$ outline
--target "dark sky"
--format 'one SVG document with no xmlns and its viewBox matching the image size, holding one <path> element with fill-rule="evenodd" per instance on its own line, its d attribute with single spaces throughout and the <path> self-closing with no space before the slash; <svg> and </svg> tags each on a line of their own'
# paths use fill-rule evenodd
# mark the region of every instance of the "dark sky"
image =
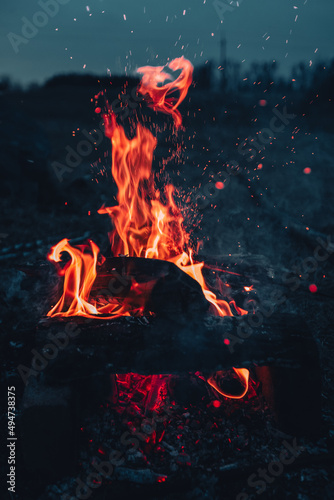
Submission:
<svg viewBox="0 0 334 500">
<path fill-rule="evenodd" d="M 239 0 L 239 7 L 236 1 L 228 0 L 215 1 L 221 6 L 232 4 L 225 13 L 222 24 L 214 5 L 214 0 L 59 0 L 56 7 L 59 11 L 52 17 L 46 14 L 41 17 L 35 14 L 42 9 L 38 2 L 53 3 L 58 0 L 17 0 L 9 2 L 1 1 L 1 43 L 2 51 L 0 75 L 9 75 L 14 81 L 25 83 L 36 81 L 40 82 L 57 73 L 79 72 L 108 73 L 132 73 L 136 67 L 146 64 L 165 64 L 168 59 L 183 55 L 197 65 L 211 59 L 219 66 L 219 48 L 220 32 L 223 27 L 227 40 L 227 56 L 247 66 L 252 61 L 270 61 L 274 59 L 280 63 L 280 72 L 287 75 L 292 64 L 302 60 L 310 64 L 333 56 L 334 28 L 334 0 Z M 7 35 L 11 32 L 22 37 L 22 29 L 25 23 L 21 17 L 46 25 L 35 29 L 29 38 L 19 39 L 12 35 L 12 44 Z"/>
</svg>

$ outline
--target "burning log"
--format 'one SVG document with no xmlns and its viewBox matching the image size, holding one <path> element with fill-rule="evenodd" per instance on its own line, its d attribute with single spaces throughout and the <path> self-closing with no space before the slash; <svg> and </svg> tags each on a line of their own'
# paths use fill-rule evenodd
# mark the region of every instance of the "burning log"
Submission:
<svg viewBox="0 0 334 500">
<path fill-rule="evenodd" d="M 114 373 L 131 373 L 154 374 L 152 387 L 146 401 L 147 413 L 151 413 L 157 400 L 157 394 L 167 377 L 159 374 L 174 374 L 168 381 L 168 387 L 172 392 L 178 389 L 177 381 L 184 381 L 185 373 L 200 371 L 207 377 L 214 372 L 235 367 L 247 367 L 260 383 L 260 387 L 269 405 L 275 413 L 279 428 L 291 435 L 315 434 L 320 426 L 320 405 L 321 385 L 319 363 L 316 345 L 307 327 L 301 318 L 291 315 L 274 314 L 251 332 L 247 338 L 242 339 L 240 335 L 245 325 L 243 318 L 233 317 L 220 318 L 207 316 L 202 320 L 186 324 L 163 318 L 140 318 L 122 317 L 112 321 L 90 320 L 76 318 L 78 334 L 48 362 L 41 375 L 26 387 L 21 422 L 24 452 L 26 459 L 34 470 L 45 469 L 51 470 L 53 464 L 74 460 L 77 435 L 82 413 L 87 407 L 105 400 L 117 405 L 118 389 Z M 64 331 L 69 319 L 58 320 L 48 319 L 39 325 L 37 333 L 38 346 L 37 351 L 46 353 L 48 344 Z M 56 438 L 49 441 L 50 429 L 57 428 Z M 182 383 L 188 392 L 191 385 Z M 190 404 L 196 404 L 197 394 Z M 99 394 L 94 403 L 93 394 Z M 70 469 L 68 462 L 65 468 Z"/>
<path fill-rule="evenodd" d="M 65 406 L 67 422 L 75 422 L 71 436 L 75 435 L 83 411 L 104 399 L 116 406 L 119 394 L 117 384 L 119 375 L 131 373 L 153 375 L 147 395 L 144 414 L 152 414 L 159 404 L 160 394 L 165 387 L 179 399 L 188 391 L 187 401 L 191 404 L 202 400 L 202 392 L 193 374 L 189 384 L 185 382 L 185 373 L 203 373 L 203 384 L 209 383 L 222 396 L 215 373 L 234 368 L 236 373 L 246 373 L 240 380 L 245 382 L 242 392 L 234 397 L 242 398 L 248 389 L 249 370 L 257 376 L 268 402 L 275 411 L 279 424 L 284 430 L 296 434 L 313 430 L 319 425 L 320 395 L 320 373 L 316 347 L 307 327 L 299 317 L 270 313 L 266 319 L 250 315 L 233 317 L 232 305 L 237 314 L 248 314 L 233 301 L 229 303 L 217 297 L 205 282 L 202 272 L 204 262 L 194 262 L 190 238 L 183 224 L 182 210 L 174 198 L 174 187 L 168 184 L 161 189 L 157 189 L 152 171 L 152 163 L 157 142 L 151 131 L 139 124 L 133 139 L 128 139 L 113 113 L 103 114 L 105 133 L 112 141 L 112 173 L 118 187 L 117 206 L 102 206 L 98 213 L 108 213 L 114 225 L 110 238 L 112 254 L 125 256 L 105 259 L 101 267 L 100 248 L 92 241 L 75 247 L 65 238 L 51 249 L 48 259 L 54 262 L 64 279 L 62 296 L 48 313 L 49 319 L 39 325 L 37 333 L 37 349 L 45 362 L 36 383 L 42 381 L 42 392 L 53 391 L 48 409 L 41 413 L 52 422 L 53 412 L 61 417 Z M 176 127 L 181 126 L 181 117 L 176 108 L 184 98 L 191 81 L 192 65 L 182 58 L 169 64 L 170 69 L 185 69 L 175 81 L 181 97 L 176 101 L 170 95 L 173 85 L 160 86 L 166 76 L 161 67 L 155 69 L 143 68 L 144 76 L 140 92 L 149 95 L 153 102 L 153 107 L 172 114 Z M 37 408 L 44 405 L 29 384 L 26 390 L 22 423 L 37 428 L 40 416 Z M 157 477 L 138 470 L 128 472 L 135 482 L 157 482 Z M 65 335 L 74 317 L 78 333 Z M 179 465 L 188 465 L 188 454 L 179 454 Z M 41 446 L 40 461 L 48 461 L 47 451 Z M 261 260 L 255 264 L 265 270 L 265 281 L 271 278 Z M 66 391 L 66 397 L 58 401 L 59 385 Z M 61 262 L 65 251 L 70 257 L 67 263 Z M 208 313 L 209 303 L 217 316 Z M 243 270 L 249 268 L 249 262 L 244 262 Z M 172 374 L 167 383 L 165 374 Z"/>
<path fill-rule="evenodd" d="M 107 258 L 99 270 L 91 292 L 91 297 L 98 299 L 101 295 L 107 299 L 125 301 L 135 304 L 138 300 L 138 289 L 140 293 L 139 300 L 145 309 L 146 313 L 153 313 L 161 317 L 169 318 L 174 317 L 176 322 L 187 322 L 190 316 L 203 314 L 208 310 L 209 304 L 205 298 L 200 284 L 171 262 L 154 259 L 123 257 L 115 258 Z"/>
<path fill-rule="evenodd" d="M 109 321 L 95 320 L 93 324 L 82 319 L 79 324 L 80 332 L 56 358 L 50 360 L 44 370 L 44 378 L 50 385 L 62 383 L 70 384 L 105 373 L 108 377 L 106 391 L 110 390 L 109 373 L 178 374 L 200 371 L 207 376 L 215 372 L 236 367 L 254 370 L 263 387 L 263 393 L 275 411 L 284 431 L 295 433 L 313 431 L 319 424 L 321 382 L 317 347 L 306 325 L 301 318 L 291 315 L 274 314 L 258 327 L 248 328 L 243 317 L 226 317 L 222 318 L 207 316 L 201 321 L 190 321 L 186 324 L 164 318 L 138 318 L 124 317 Z M 37 339 L 41 348 L 64 329 L 69 320 L 48 320 L 39 326 Z"/>
<path fill-rule="evenodd" d="M 144 374 L 179 373 L 194 371 L 212 372 L 230 368 L 234 366 L 245 367 L 253 365 L 264 366 L 270 365 L 298 369 L 308 361 L 317 359 L 314 342 L 304 321 L 293 315 L 275 313 L 258 326 L 250 327 L 244 317 L 219 317 L 207 316 L 200 321 L 190 321 L 186 324 L 173 318 L 144 318 L 121 317 L 111 321 L 76 319 L 76 323 L 80 332 L 54 360 L 50 360 L 44 372 L 47 377 L 59 377 L 60 381 L 85 375 L 85 365 L 93 370 L 111 368 L 117 373 L 135 372 Z M 49 342 L 47 336 L 53 337 L 63 331 L 68 323 L 73 324 L 73 319 L 66 318 L 57 320 L 49 319 L 41 322 L 38 329 L 37 337 L 40 347 Z M 73 366 L 75 360 L 81 363 Z M 67 368 L 66 359 L 71 363 Z"/>
</svg>

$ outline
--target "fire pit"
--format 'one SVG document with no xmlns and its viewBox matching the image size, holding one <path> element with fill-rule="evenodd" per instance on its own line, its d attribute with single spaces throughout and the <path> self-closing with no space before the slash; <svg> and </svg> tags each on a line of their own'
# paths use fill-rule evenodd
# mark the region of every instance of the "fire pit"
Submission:
<svg viewBox="0 0 334 500">
<path fill-rule="evenodd" d="M 251 375 L 249 389 L 253 397 L 263 397 L 274 415 L 279 428 L 290 435 L 312 435 L 318 431 L 320 420 L 320 370 L 316 346 L 306 324 L 299 318 L 293 315 L 274 314 L 259 326 L 251 329 L 242 317 L 214 317 L 207 309 L 207 303 L 196 282 L 172 264 L 156 260 L 148 262 L 144 259 L 126 258 L 108 258 L 101 268 L 92 291 L 92 296 L 105 295 L 111 279 L 120 297 L 124 292 L 116 287 L 116 280 L 122 279 L 125 287 L 136 276 L 136 282 L 143 283 L 139 277 L 149 279 L 152 288 L 153 271 L 156 279 L 152 290 L 158 290 L 153 301 L 149 302 L 148 314 L 139 317 L 123 316 L 110 320 L 79 318 L 52 318 L 41 321 L 36 334 L 38 351 L 47 361 L 39 377 L 27 385 L 24 397 L 22 422 L 27 464 L 35 470 L 44 469 L 66 473 L 74 470 L 78 460 L 78 444 L 84 415 L 93 415 L 104 404 L 116 415 L 133 405 L 143 420 L 165 418 L 162 423 L 166 423 L 173 414 L 173 408 L 166 414 L 166 401 L 179 401 L 185 408 L 210 405 L 225 406 L 228 396 L 234 402 L 245 393 L 245 386 L 232 375 L 232 367 L 249 370 Z M 57 432 L 50 440 L 50 431 L 57 427 Z M 174 285 L 177 292 L 170 296 Z M 57 345 L 57 354 L 51 347 Z M 311 390 L 312 400 L 307 396 Z M 36 370 L 36 362 L 31 369 Z"/>
<path fill-rule="evenodd" d="M 151 169 L 157 140 L 148 129 L 138 124 L 133 138 L 129 139 L 107 104 L 104 116 L 105 134 L 112 142 L 112 173 L 118 188 L 117 206 L 102 206 L 98 213 L 110 215 L 114 227 L 110 235 L 111 257 L 105 258 L 92 240 L 78 246 L 64 239 L 52 248 L 47 258 L 57 266 L 61 279 L 58 299 L 40 322 L 36 332 L 38 358 L 34 359 L 31 368 L 35 376 L 28 381 L 23 400 L 22 431 L 27 467 L 52 475 L 64 475 L 75 469 L 82 456 L 79 452 L 84 435 L 90 434 L 92 422 L 100 415 L 107 428 L 98 440 L 109 439 L 117 422 L 128 428 L 121 441 L 123 448 L 128 444 L 127 466 L 116 469 L 116 477 L 147 483 L 169 482 L 163 466 L 166 449 L 175 457 L 175 448 L 164 438 L 173 420 L 173 439 L 181 439 L 185 427 L 192 426 L 194 433 L 210 412 L 233 413 L 233 404 L 246 418 L 247 410 L 262 406 L 268 414 L 274 414 L 280 430 L 294 436 L 314 433 L 320 424 L 320 371 L 316 346 L 302 318 L 270 312 L 260 322 L 254 313 L 239 306 L 236 297 L 254 287 L 238 283 L 234 298 L 227 282 L 222 293 L 209 286 L 204 276 L 205 267 L 245 278 L 241 262 L 235 261 L 233 267 L 224 259 L 212 266 L 195 254 L 190 232 L 185 229 L 183 211 L 173 186 L 167 183 L 158 189 Z M 146 67 L 138 70 L 144 75 L 138 92 L 146 96 L 149 107 L 173 116 L 175 133 L 183 125 L 178 106 L 184 99 L 192 80 L 192 65 L 183 58 L 172 61 L 167 69 Z M 124 464 L 122 452 L 111 459 L 107 447 L 93 443 L 94 451 L 102 457 L 108 456 L 109 471 L 101 474 L 110 480 L 115 466 Z M 172 464 L 186 468 L 192 461 L 183 449 Z M 148 468 L 146 462 L 161 454 L 161 467 Z M 210 418 L 210 431 L 219 426 Z M 196 438 L 188 447 L 198 446 Z M 199 415 L 197 420 L 188 408 Z M 180 72 L 175 79 L 171 72 Z"/>
</svg>

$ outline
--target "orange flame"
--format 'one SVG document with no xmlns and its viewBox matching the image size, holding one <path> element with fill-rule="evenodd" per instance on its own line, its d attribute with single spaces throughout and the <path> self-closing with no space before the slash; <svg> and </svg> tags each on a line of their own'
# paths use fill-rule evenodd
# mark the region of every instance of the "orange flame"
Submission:
<svg viewBox="0 0 334 500">
<path fill-rule="evenodd" d="M 55 306 L 49 311 L 48 316 L 64 316 L 83 315 L 93 317 L 98 314 L 95 306 L 88 302 L 90 292 L 96 277 L 96 266 L 99 249 L 94 242 L 89 241 L 89 245 L 82 245 L 77 248 L 71 246 L 67 239 L 63 239 L 55 246 L 51 250 L 48 259 L 57 263 L 61 261 L 61 253 L 66 252 L 70 255 L 71 260 L 61 272 L 64 276 L 63 294 Z M 91 249 L 91 253 L 86 252 Z"/>
<path fill-rule="evenodd" d="M 51 261 L 58 263 L 61 261 L 61 254 L 67 252 L 71 259 L 62 269 L 59 269 L 59 274 L 64 275 L 63 292 L 62 296 L 53 308 L 46 314 L 51 317 L 56 316 L 64 317 L 75 316 L 81 316 L 89 318 L 95 318 L 110 319 L 122 316 L 130 316 L 130 311 L 133 316 L 142 315 L 146 298 L 138 283 L 132 282 L 128 297 L 123 299 L 121 304 L 118 299 L 110 295 L 108 301 L 102 304 L 94 303 L 90 299 L 91 290 L 97 275 L 97 263 L 100 250 L 94 242 L 89 241 L 89 245 L 79 245 L 76 247 L 71 246 L 67 239 L 63 239 L 58 244 L 53 247 L 47 257 Z M 133 296 L 137 297 L 134 302 Z M 147 284 L 145 288 L 150 288 Z"/>
<path fill-rule="evenodd" d="M 217 383 L 214 377 L 210 377 L 207 381 L 211 386 L 221 394 L 226 397 L 234 399 L 239 399 L 243 398 L 246 394 L 248 390 L 249 376 L 249 370 L 242 368 L 233 368 L 244 388 L 242 392 L 238 395 L 234 395 L 225 393 L 220 387 Z M 224 372 L 216 372 L 215 376 L 222 374 Z"/>
<path fill-rule="evenodd" d="M 98 213 L 108 213 L 112 220 L 115 228 L 111 234 L 111 245 L 114 255 L 125 255 L 166 260 L 172 255 L 180 254 L 189 238 L 182 225 L 183 218 L 173 199 L 174 186 L 170 185 L 166 186 L 163 193 L 155 188 L 152 168 L 153 154 L 157 141 L 148 129 L 138 125 L 135 137 L 131 141 L 126 137 L 123 127 L 116 124 L 115 114 L 104 116 L 106 134 L 112 141 L 112 174 L 118 188 L 117 205 L 112 207 L 102 207 Z"/>
<path fill-rule="evenodd" d="M 240 315 L 248 312 L 237 307 L 235 303 L 217 299 L 216 295 L 207 287 L 202 272 L 204 263 L 193 263 L 192 251 L 189 247 L 189 235 L 183 225 L 183 216 L 174 199 L 174 187 L 168 183 L 162 191 L 156 188 L 152 171 L 153 154 L 157 141 L 150 131 L 139 124 L 134 139 L 128 139 L 122 126 L 116 124 L 116 116 L 112 113 L 104 115 L 105 133 L 112 141 L 112 174 L 118 187 L 117 206 L 102 207 L 98 213 L 108 213 L 115 227 L 110 235 L 111 248 L 114 255 L 124 255 L 172 261 L 201 285 L 204 295 L 210 303 L 213 314 L 221 316 L 232 316 L 231 304 Z M 99 249 L 94 242 L 73 248 L 65 238 L 52 248 L 48 258 L 57 263 L 61 261 L 60 254 L 67 251 L 71 259 L 61 272 L 64 276 L 64 288 L 62 296 L 54 307 L 49 311 L 48 316 L 84 316 L 92 318 L 100 317 L 107 318 L 128 315 L 138 315 L 144 311 L 145 299 L 138 283 L 131 283 L 133 292 L 121 301 L 114 299 L 102 304 L 94 303 L 90 299 L 90 293 L 96 277 Z M 169 68 L 174 71 L 181 69 L 181 73 L 176 80 L 159 87 L 159 84 L 172 77 L 160 67 L 154 68 L 149 67 L 139 68 L 139 72 L 144 74 L 139 91 L 151 95 L 153 108 L 172 115 L 177 128 L 182 124 L 181 116 L 177 108 L 184 98 L 191 83 L 193 66 L 182 57 L 169 63 Z M 245 389 L 241 395 L 227 397 L 241 398 L 248 391 L 249 370 L 234 368 Z M 208 381 L 213 388 L 226 396 L 211 377 Z M 177 89 L 181 92 L 178 99 L 169 95 Z"/>
<path fill-rule="evenodd" d="M 179 128 L 182 123 L 182 118 L 180 113 L 177 109 L 179 105 L 184 99 L 192 82 L 193 67 L 191 63 L 182 56 L 171 61 L 167 66 L 173 71 L 181 70 L 180 74 L 174 81 L 172 75 L 166 72 L 164 66 L 153 67 L 149 66 L 141 67 L 137 71 L 143 75 L 140 86 L 138 90 L 142 95 L 148 94 L 151 100 L 147 104 L 157 111 L 172 115 L 176 127 Z M 171 96 L 175 91 L 179 91 L 179 97 Z M 173 80 L 168 83 L 162 84 L 167 80 Z"/>
</svg>

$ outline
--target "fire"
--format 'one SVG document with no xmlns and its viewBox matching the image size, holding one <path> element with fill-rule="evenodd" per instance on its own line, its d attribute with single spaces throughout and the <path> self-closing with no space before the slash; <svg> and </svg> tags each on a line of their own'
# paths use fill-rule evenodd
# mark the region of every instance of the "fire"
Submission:
<svg viewBox="0 0 334 500">
<path fill-rule="evenodd" d="M 242 392 L 238 395 L 226 394 L 228 393 L 223 392 L 219 385 L 217 383 L 215 379 L 221 374 L 224 372 L 216 372 L 215 377 L 211 376 L 207 381 L 211 386 L 221 394 L 226 397 L 234 399 L 239 399 L 243 398 L 246 394 L 248 390 L 249 376 L 249 372 L 247 369 L 241 368 L 233 368 L 233 369 L 239 378 L 240 381 L 244 388 Z"/>
<path fill-rule="evenodd" d="M 105 134 L 111 139 L 112 147 L 112 174 L 118 188 L 117 200 L 119 204 L 113 207 L 102 207 L 98 213 L 108 213 L 112 220 L 115 228 L 111 234 L 111 246 L 114 255 L 124 255 L 167 260 L 173 255 L 181 254 L 188 241 L 188 236 L 182 225 L 183 218 L 173 198 L 174 187 L 170 185 L 166 186 L 163 193 L 156 189 L 152 172 L 153 153 L 157 143 L 155 138 L 148 129 L 138 125 L 135 137 L 131 141 L 126 137 L 123 127 L 117 125 L 115 115 L 104 115 Z"/>
<path fill-rule="evenodd" d="M 175 200 L 175 188 L 169 183 L 161 190 L 156 187 L 152 171 L 153 155 L 158 141 L 148 129 L 138 124 L 135 136 L 129 140 L 122 126 L 117 124 L 115 115 L 110 112 L 104 115 L 105 135 L 110 138 L 112 146 L 112 174 L 118 188 L 117 205 L 110 207 L 103 206 L 98 212 L 110 215 L 114 228 L 110 235 L 110 241 L 113 254 L 171 261 L 200 284 L 206 299 L 210 302 L 212 313 L 221 316 L 232 316 L 231 304 L 239 314 L 248 314 L 233 302 L 229 303 L 218 298 L 206 285 L 202 272 L 204 263 L 194 263 L 189 241 L 189 236 L 183 224 L 184 220 L 180 209 Z M 91 300 L 90 295 L 97 273 L 99 249 L 95 243 L 90 240 L 89 245 L 71 246 L 68 240 L 64 239 L 51 249 L 48 259 L 59 264 L 62 252 L 67 252 L 71 259 L 60 272 L 64 277 L 63 294 L 55 306 L 49 311 L 48 316 L 83 316 L 91 318 L 113 318 L 126 315 L 140 315 L 143 310 L 143 297 L 138 283 L 132 283 L 131 287 L 132 295 L 122 300 L 111 299 L 106 303 L 98 303 Z M 137 70 L 144 75 L 138 91 L 151 97 L 149 105 L 156 109 L 172 115 L 176 127 L 180 127 L 182 122 L 181 115 L 177 108 L 185 97 L 192 80 L 193 67 L 189 61 L 181 57 L 170 62 L 168 66 L 173 71 L 181 70 L 180 75 L 174 80 L 163 85 L 163 81 L 173 79 L 162 67 L 144 67 Z M 234 368 L 245 389 L 243 395 L 225 395 L 231 397 L 240 398 L 248 391 L 248 370 Z M 224 395 L 212 378 L 207 381 L 219 392 Z M 180 97 L 171 96 L 177 89 Z"/>
<path fill-rule="evenodd" d="M 96 267 L 99 250 L 98 246 L 93 242 L 89 240 L 89 245 L 81 245 L 76 248 L 71 246 L 67 239 L 62 239 L 56 246 L 51 249 L 48 259 L 57 263 L 61 261 L 61 253 L 66 252 L 70 255 L 71 259 L 65 267 L 59 272 L 64 275 L 63 294 L 55 306 L 49 311 L 48 316 L 64 316 L 83 315 L 92 317 L 98 314 L 95 306 L 88 302 L 91 289 L 95 280 L 97 274 Z"/>
<path fill-rule="evenodd" d="M 89 318 L 95 318 L 100 317 L 106 319 L 116 318 L 122 316 L 129 316 L 131 311 L 133 315 L 140 315 L 144 308 L 144 298 L 141 293 L 137 294 L 139 299 L 135 304 L 126 299 L 120 304 L 118 300 L 114 299 L 102 304 L 93 303 L 90 299 L 91 290 L 97 275 L 97 268 L 98 258 L 100 251 L 98 247 L 94 242 L 90 241 L 88 245 L 80 245 L 76 247 L 70 245 L 67 239 L 63 239 L 58 244 L 53 247 L 47 257 L 51 261 L 58 263 L 61 261 L 61 254 L 65 252 L 69 254 L 70 260 L 63 268 L 59 268 L 59 274 L 64 275 L 63 292 L 62 296 L 53 308 L 49 311 L 47 315 L 52 317 L 57 316 L 67 317 L 72 316 L 81 316 Z M 130 292 L 137 288 L 138 283 L 132 282 Z"/>
<path fill-rule="evenodd" d="M 180 74 L 174 81 L 172 75 L 166 71 L 164 66 L 153 67 L 149 66 L 141 67 L 137 71 L 143 75 L 141 83 L 138 90 L 143 95 L 148 95 L 151 100 L 147 104 L 157 111 L 172 115 L 176 128 L 180 127 L 182 123 L 182 118 L 180 113 L 177 108 L 184 99 L 192 82 L 193 67 L 191 63 L 182 56 L 171 61 L 168 66 L 173 72 L 181 70 Z M 173 96 L 177 90 L 180 93 L 178 97 Z M 170 82 L 163 84 L 167 80 L 171 80 Z"/>
</svg>

